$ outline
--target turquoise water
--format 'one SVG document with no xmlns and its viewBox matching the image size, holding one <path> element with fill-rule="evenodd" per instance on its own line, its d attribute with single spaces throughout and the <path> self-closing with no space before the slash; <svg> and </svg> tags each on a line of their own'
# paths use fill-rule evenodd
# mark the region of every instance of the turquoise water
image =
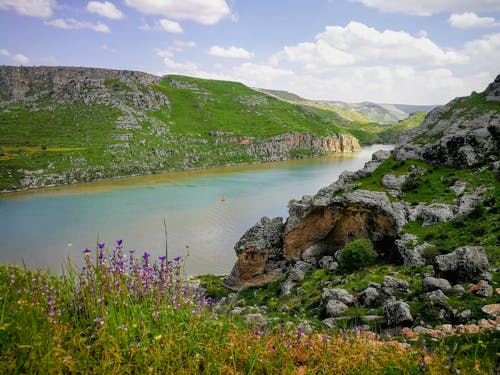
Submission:
<svg viewBox="0 0 500 375">
<path fill-rule="evenodd" d="M 391 149 L 386 145 L 374 145 L 354 154 L 259 165 L 165 174 L 152 176 L 131 178 L 4 195 L 0 195 L 0 262 L 22 264 L 31 267 L 44 267 L 58 273 L 65 259 L 70 257 L 77 263 L 81 262 L 81 253 L 86 247 L 94 249 L 98 240 L 113 248 L 116 239 L 122 239 L 126 250 L 134 249 L 139 253 L 147 250 L 156 257 L 164 253 L 165 239 L 163 219 L 167 222 L 169 257 L 189 254 L 185 270 L 191 274 L 215 273 L 224 274 L 229 272 L 236 258 L 233 247 L 243 233 L 263 216 L 287 216 L 287 204 L 289 200 L 316 193 L 318 189 L 333 182 L 342 171 L 359 169 L 370 159 L 373 152 L 379 149 Z"/>
</svg>

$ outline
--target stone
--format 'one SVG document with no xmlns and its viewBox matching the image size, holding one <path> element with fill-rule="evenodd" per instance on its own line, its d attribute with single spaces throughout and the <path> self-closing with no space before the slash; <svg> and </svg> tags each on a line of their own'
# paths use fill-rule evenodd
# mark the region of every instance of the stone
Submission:
<svg viewBox="0 0 500 375">
<path fill-rule="evenodd" d="M 405 266 L 418 266 L 426 264 L 424 258 L 422 254 L 424 249 L 430 246 L 429 244 L 425 243 L 418 245 L 418 237 L 412 234 L 405 234 L 407 233 L 401 235 L 400 239 L 397 239 L 395 242 L 397 248 Z"/>
<path fill-rule="evenodd" d="M 490 319 L 483 319 L 479 320 L 478 324 L 481 330 L 482 329 L 496 329 L 497 327 L 497 325 L 495 321 Z"/>
<path fill-rule="evenodd" d="M 419 159 L 432 164 L 449 166 L 457 168 L 469 168 L 481 166 L 498 160 L 498 146 L 500 130 L 500 119 L 496 110 L 475 110 L 473 116 L 464 116 L 462 103 L 470 99 L 469 97 L 455 99 L 447 104 L 433 109 L 419 126 L 404 133 L 401 137 L 392 154 L 396 160 Z M 486 88 L 485 93 L 488 100 L 498 100 L 498 90 L 500 82 L 496 80 Z"/>
<path fill-rule="evenodd" d="M 389 158 L 391 155 L 391 151 L 382 150 L 378 150 L 372 154 L 372 160 L 378 162 L 382 162 Z"/>
<path fill-rule="evenodd" d="M 478 325 L 474 324 L 461 324 L 456 327 L 456 329 L 457 333 L 462 334 L 472 334 L 479 333 L 480 329 Z"/>
<path fill-rule="evenodd" d="M 348 305 L 352 305 L 354 302 L 354 296 L 345 290 L 340 288 L 332 288 L 330 289 L 324 289 L 321 298 L 323 301 L 336 300 L 341 302 L 344 304 Z"/>
<path fill-rule="evenodd" d="M 372 307 L 380 305 L 381 302 L 380 297 L 380 293 L 374 288 L 372 287 L 368 287 L 362 291 L 358 296 L 358 301 L 362 307 Z"/>
<path fill-rule="evenodd" d="M 484 313 L 488 314 L 494 317 L 500 317 L 500 303 L 496 303 L 494 304 L 484 305 L 481 309 Z"/>
<path fill-rule="evenodd" d="M 459 293 L 464 294 L 462 293 L 466 293 L 466 292 L 465 288 L 461 285 L 459 284 L 457 284 L 453 286 L 453 290 L 454 290 Z"/>
<path fill-rule="evenodd" d="M 458 180 L 456 181 L 455 181 L 454 185 L 448 188 L 452 191 L 458 196 L 462 195 L 465 191 L 467 186 L 466 182 L 465 182 Z"/>
<path fill-rule="evenodd" d="M 381 184 L 385 187 L 389 189 L 397 191 L 401 191 L 403 186 L 406 182 L 408 177 L 409 176 L 405 174 L 401 176 L 396 176 L 392 174 L 386 174 L 382 177 L 381 182 Z"/>
<path fill-rule="evenodd" d="M 336 320 L 333 318 L 327 318 L 322 321 L 322 323 L 325 329 L 329 330 L 327 331 L 332 331 L 335 329 L 336 325 Z"/>
<path fill-rule="evenodd" d="M 434 265 L 435 273 L 437 276 L 445 278 L 450 281 L 456 281 L 460 280 L 464 281 L 468 281 L 485 271 L 487 271 L 489 264 L 486 254 L 483 248 L 479 246 L 465 246 L 456 249 L 448 254 L 436 256 Z"/>
<path fill-rule="evenodd" d="M 292 269 L 290 272 L 289 277 L 292 281 L 297 282 L 299 282 L 303 280 L 305 276 L 305 272 L 302 270 L 298 268 L 292 268 Z"/>
<path fill-rule="evenodd" d="M 410 311 L 409 305 L 405 302 L 396 300 L 396 298 L 392 296 L 385 301 L 383 305 L 383 311 L 386 318 L 388 326 L 407 326 L 413 324 L 413 318 Z"/>
<path fill-rule="evenodd" d="M 339 301 L 335 300 L 329 300 L 325 307 L 325 311 L 327 315 L 331 317 L 335 317 L 340 315 L 344 313 L 348 310 L 348 307 L 343 303 Z"/>
<path fill-rule="evenodd" d="M 430 299 L 431 300 L 439 300 L 448 299 L 448 298 L 443 292 L 441 289 L 437 289 L 430 292 L 426 293 L 426 298 Z"/>
<path fill-rule="evenodd" d="M 484 280 L 480 280 L 478 283 L 469 289 L 469 292 L 474 294 L 480 297 L 489 297 L 493 295 L 493 289 L 489 284 L 488 282 Z"/>
<path fill-rule="evenodd" d="M 404 280 L 390 276 L 385 276 L 381 285 L 381 291 L 385 294 L 391 296 L 397 293 L 408 293 L 409 289 L 409 284 Z"/>
<path fill-rule="evenodd" d="M 448 280 L 441 278 L 437 278 L 428 276 L 424 278 L 423 283 L 423 287 L 425 292 L 429 292 L 434 291 L 439 289 L 440 290 L 444 292 L 448 291 L 452 289 L 452 287 Z"/>
<path fill-rule="evenodd" d="M 269 281 L 277 278 L 280 272 L 271 272 L 279 268 L 279 264 L 283 259 L 282 247 L 283 243 L 283 234 L 284 226 L 282 218 L 278 217 L 271 219 L 264 216 L 261 220 L 248 230 L 236 244 L 235 249 L 238 259 L 231 272 L 223 281 L 224 285 L 229 288 L 236 289 L 241 288 L 242 286 L 263 281 Z"/>
<path fill-rule="evenodd" d="M 455 217 L 455 208 L 453 205 L 440 203 L 436 203 L 429 205 L 423 203 L 419 203 L 418 205 L 410 209 L 409 220 L 411 221 L 422 220 L 422 226 L 428 226 L 436 224 L 441 222 L 445 222 L 449 221 Z"/>
<path fill-rule="evenodd" d="M 329 269 L 332 262 L 333 264 L 334 260 L 334 257 L 332 256 L 325 256 L 320 259 L 319 264 L 320 268 L 327 269 Z"/>
</svg>

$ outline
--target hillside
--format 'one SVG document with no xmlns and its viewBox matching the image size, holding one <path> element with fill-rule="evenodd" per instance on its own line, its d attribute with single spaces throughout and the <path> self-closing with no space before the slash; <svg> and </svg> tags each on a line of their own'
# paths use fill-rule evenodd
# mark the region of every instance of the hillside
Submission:
<svg viewBox="0 0 500 375">
<path fill-rule="evenodd" d="M 88 68 L 48 67 L 12 67 L 2 66 L 0 72 L 0 191 L 55 185 L 114 177 L 242 163 L 282 160 L 288 158 L 320 155 L 331 152 L 349 152 L 359 149 L 359 144 L 342 125 L 342 121 L 337 115 L 302 107 L 253 90 L 239 83 L 207 80 L 176 76 L 158 77 L 138 72 Z"/>
<path fill-rule="evenodd" d="M 492 334 L 485 342 L 484 362 L 494 368 L 499 349 L 500 319 L 500 226 L 500 75 L 483 92 L 455 100 L 430 112 L 421 125 L 404 133 L 393 153 L 377 151 L 361 171 L 343 173 L 336 182 L 320 190 L 316 195 L 289 202 L 289 216 L 285 219 L 264 217 L 244 234 L 234 248 L 238 259 L 231 273 L 222 281 L 226 287 L 241 291 L 243 298 L 238 306 L 266 306 L 250 310 L 272 315 L 286 308 L 287 314 L 304 317 L 311 324 L 321 325 L 326 330 L 363 324 L 369 330 L 395 332 L 410 340 L 428 337 L 439 339 L 450 336 L 450 341 L 460 342 L 460 334 Z M 451 356 L 458 353 L 456 347 L 447 347 Z"/>
<path fill-rule="evenodd" d="M 259 91 L 265 92 L 288 101 L 321 108 L 326 110 L 330 110 L 335 112 L 346 120 L 361 123 L 373 123 L 385 125 L 394 124 L 405 119 L 415 112 L 429 112 L 434 106 L 396 104 L 386 104 L 367 102 L 355 103 L 351 103 L 340 101 L 312 100 L 305 99 L 295 94 L 280 90 L 275 90 L 259 89 Z"/>
</svg>

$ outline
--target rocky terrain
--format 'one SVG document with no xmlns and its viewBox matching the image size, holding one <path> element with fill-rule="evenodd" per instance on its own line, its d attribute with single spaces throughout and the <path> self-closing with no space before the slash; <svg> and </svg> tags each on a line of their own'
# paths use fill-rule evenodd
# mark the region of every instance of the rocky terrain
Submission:
<svg viewBox="0 0 500 375">
<path fill-rule="evenodd" d="M 244 163 L 261 162 L 360 150 L 360 143 L 347 130 L 335 124 L 335 119 L 321 117 L 318 113 L 312 114 L 295 105 L 287 103 L 234 82 L 213 81 L 174 76 L 160 77 L 140 72 L 78 67 L 16 67 L 2 66 L 0 72 L 0 191 L 42 187 L 106 178 Z"/>
<path fill-rule="evenodd" d="M 237 261 L 230 275 L 224 278 L 224 286 L 247 296 L 238 303 L 250 310 L 239 308 L 236 313 L 257 312 L 263 320 L 270 313 L 290 313 L 300 317 L 321 321 L 327 329 L 349 324 L 362 325 L 367 329 L 408 327 L 401 332 L 409 339 L 423 333 L 435 338 L 458 333 L 476 333 L 483 329 L 500 329 L 500 229 L 498 225 L 500 221 L 500 154 L 500 74 L 484 92 L 455 100 L 430 112 L 420 126 L 404 134 L 393 152 L 377 151 L 361 171 L 343 173 L 337 181 L 319 191 L 316 195 L 289 201 L 289 218 L 263 218 L 245 233 L 235 247 Z"/>
</svg>

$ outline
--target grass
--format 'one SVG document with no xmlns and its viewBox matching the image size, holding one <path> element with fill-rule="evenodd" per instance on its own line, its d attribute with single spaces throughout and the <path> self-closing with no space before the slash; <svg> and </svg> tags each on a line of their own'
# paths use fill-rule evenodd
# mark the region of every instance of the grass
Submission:
<svg viewBox="0 0 500 375">
<path fill-rule="evenodd" d="M 241 83 L 200 79 L 181 76 L 169 76 L 153 89 L 166 95 L 170 104 L 153 111 L 137 107 L 131 99 L 135 94 L 147 95 L 149 87 L 117 78 L 105 79 L 104 88 L 114 104 L 88 104 L 79 99 L 60 101 L 47 97 L 31 102 L 7 103 L 0 113 L 0 191 L 23 188 L 21 181 L 27 175 L 35 186 L 40 186 L 121 176 L 264 161 L 269 156 L 248 153 L 246 147 L 238 142 L 237 137 L 260 142 L 280 134 L 295 132 L 304 132 L 320 136 L 343 134 L 358 136 L 362 144 L 377 142 L 376 134 L 390 127 L 369 123 L 350 123 L 330 108 L 291 103 L 251 89 Z M 324 150 L 297 149 L 282 157 L 300 158 L 322 154 Z M 221 136 L 210 136 L 213 131 L 226 132 Z M 35 177 L 23 171 L 38 171 Z"/>
<path fill-rule="evenodd" d="M 410 346 L 389 340 L 380 340 L 376 335 L 357 330 L 334 333 L 314 332 L 307 335 L 300 326 L 292 324 L 279 324 L 262 327 L 247 325 L 240 317 L 215 313 L 212 301 L 199 289 L 181 277 L 182 259 L 177 258 L 169 262 L 163 257 L 154 262 L 147 253 L 140 257 L 124 251 L 120 240 L 109 255 L 101 243 L 96 251 L 85 250 L 83 267 L 69 266 L 63 276 L 54 276 L 42 271 L 23 270 L 16 266 L 0 265 L 0 372 L 41 374 L 74 373 L 98 374 L 161 373 L 191 374 L 196 373 L 273 374 L 321 373 L 392 374 L 444 373 L 450 364 L 446 354 L 450 347 L 445 343 L 439 344 L 431 351 L 418 345 Z M 482 353 L 460 350 L 452 363 L 467 373 L 476 374 L 487 373 L 493 365 Z M 481 360 L 479 369 L 475 361 Z"/>
</svg>

